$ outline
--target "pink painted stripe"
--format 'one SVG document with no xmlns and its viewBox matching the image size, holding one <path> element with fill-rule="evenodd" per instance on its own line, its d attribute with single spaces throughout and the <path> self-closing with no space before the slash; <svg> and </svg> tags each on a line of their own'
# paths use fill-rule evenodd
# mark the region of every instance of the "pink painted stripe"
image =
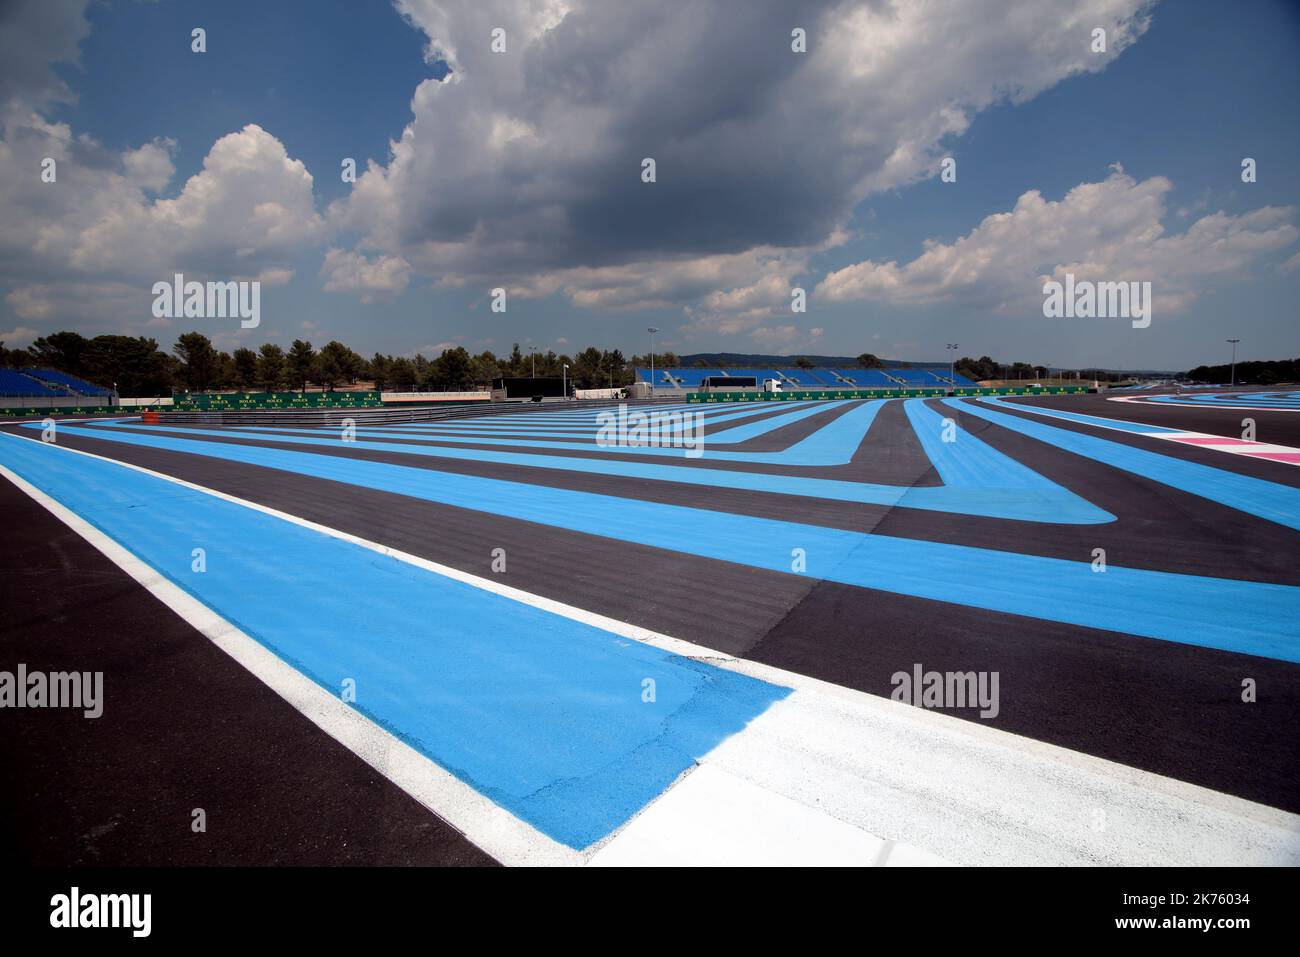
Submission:
<svg viewBox="0 0 1300 957">
<path fill-rule="evenodd" d="M 1239 439 L 1213 436 L 1169 436 L 1170 440 L 1195 445 L 1253 445 L 1254 443 Z"/>
<path fill-rule="evenodd" d="M 1253 457 L 1264 458 L 1279 461 L 1300 464 L 1300 452 L 1263 452 L 1259 453 L 1242 453 L 1251 455 Z"/>
</svg>

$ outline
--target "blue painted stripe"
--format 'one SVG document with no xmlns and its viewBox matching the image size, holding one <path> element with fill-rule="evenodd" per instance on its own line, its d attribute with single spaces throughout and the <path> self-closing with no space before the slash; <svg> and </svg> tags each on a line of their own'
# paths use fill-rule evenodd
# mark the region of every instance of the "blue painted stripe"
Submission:
<svg viewBox="0 0 1300 957">
<path fill-rule="evenodd" d="M 595 473 L 720 488 L 726 488 L 977 515 L 1062 524 L 1096 524 L 1112 522 L 1115 517 L 1060 486 L 1028 488 L 968 487 L 900 487 L 827 479 L 647 463 L 575 453 L 572 457 L 365 441 L 348 442 L 349 448 L 374 450 L 430 458 L 477 461 L 585 473 Z M 332 447 L 342 446 L 341 438 L 320 438 L 166 426 L 171 431 L 188 434 L 239 439 L 248 442 L 263 442 Z M 145 445 L 156 445 L 170 440 L 155 434 L 157 427 L 125 423 L 111 423 L 94 431 L 95 436 Z M 135 439 L 124 438 L 130 432 Z"/>
<path fill-rule="evenodd" d="M 1300 393 L 1290 392 L 1286 393 L 1229 393 L 1158 395 L 1141 397 L 1143 402 L 1166 404 L 1174 403 L 1178 404 L 1191 403 L 1224 408 L 1239 408 L 1245 406 L 1273 406 L 1280 409 L 1300 409 Z"/>
<path fill-rule="evenodd" d="M 1140 434 L 1165 433 L 1178 430 L 1167 427 L 1159 427 L 1138 423 L 1094 416 L 1001 399 L 996 397 L 988 397 L 988 403 L 1039 415 Z"/>
<path fill-rule="evenodd" d="M 1090 560 L 1077 562 L 1002 551 L 869 534 L 452 473 L 294 451 L 107 432 L 64 426 L 63 432 L 253 464 L 539 524 L 790 574 L 793 548 L 805 550 L 808 577 L 1047 620 L 1300 662 L 1300 587 L 1109 566 L 1104 574 L 1093 573 Z"/>
<path fill-rule="evenodd" d="M 98 528 L 331 693 L 339 693 L 345 678 L 356 681 L 356 709 L 482 793 L 558 841 L 579 849 L 604 837 L 659 794 L 699 758 L 787 693 L 786 689 L 678 656 L 465 584 L 274 517 L 130 469 L 0 433 L 0 462 Z M 206 573 L 191 571 L 193 548 L 206 550 Z M 655 681 L 655 702 L 642 701 L 644 680 Z"/>
<path fill-rule="evenodd" d="M 705 417 L 709 445 L 738 444 L 819 413 L 842 406 L 845 402 L 827 402 L 820 405 L 787 411 L 777 415 L 755 416 L 753 407 L 711 418 Z M 597 418 L 593 418 L 589 426 L 583 431 L 553 431 L 516 426 L 508 427 L 503 426 L 491 431 L 469 428 L 455 430 L 456 434 L 481 432 L 487 435 L 533 435 L 540 438 L 595 438 L 600 428 Z M 396 431 L 426 434 L 451 434 L 449 430 L 430 424 L 400 428 L 380 426 L 358 428 L 358 432 L 378 436 Z M 687 413 L 692 409 L 680 410 Z M 732 425 L 738 419 L 740 424 Z M 656 413 L 663 411 L 655 408 Z"/>
<path fill-rule="evenodd" d="M 1042 492 L 1048 494 L 1064 492 L 1062 487 L 987 444 L 929 406 L 925 399 L 910 399 L 904 401 L 904 409 L 924 450 L 946 486 L 957 488 L 985 488 L 992 487 Z M 943 436 L 946 428 L 951 428 L 951 441 L 944 441 Z"/>
<path fill-rule="evenodd" d="M 944 399 L 945 403 L 963 411 L 1051 445 L 1198 496 L 1294 529 L 1300 529 L 1300 490 L 1287 486 L 1136 448 L 1096 437 L 1062 429 L 989 409 L 978 402 L 964 402 L 958 399 Z"/>
<path fill-rule="evenodd" d="M 706 428 L 701 459 L 815 467 L 835 466 L 849 463 L 875 418 L 882 402 L 878 400 L 850 410 L 808 436 L 783 450 L 775 452 L 728 452 L 717 447 L 738 444 L 822 410 L 801 410 L 779 418 L 784 421 L 769 420 L 740 426 L 722 433 L 720 438 Z M 587 438 L 589 442 L 554 442 L 550 434 L 540 438 L 521 438 L 529 433 L 512 432 L 507 436 L 482 437 L 471 434 L 439 434 L 431 431 L 417 435 L 375 427 L 357 430 L 367 440 L 391 438 L 461 444 L 559 450 L 592 455 L 637 455 L 680 459 L 684 457 L 684 448 L 597 445 L 598 428 L 586 433 L 562 433 L 573 438 Z M 285 435 L 329 436 L 331 442 L 337 441 L 338 429 L 275 429 Z M 671 437 L 691 430 L 665 429 L 659 434 Z M 233 431 L 259 433 L 268 427 L 246 427 Z"/>
<path fill-rule="evenodd" d="M 1198 405 L 1214 408 L 1235 409 L 1253 407 L 1269 407 L 1280 410 L 1300 410 L 1300 393 L 1294 392 L 1274 393 L 1256 392 L 1252 393 L 1189 393 L 1135 396 L 1140 404 L 1159 404 Z"/>
</svg>

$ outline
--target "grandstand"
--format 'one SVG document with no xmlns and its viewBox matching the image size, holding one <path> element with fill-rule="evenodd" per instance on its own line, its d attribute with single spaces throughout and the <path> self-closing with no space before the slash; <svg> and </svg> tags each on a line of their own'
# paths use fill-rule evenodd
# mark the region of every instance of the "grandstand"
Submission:
<svg viewBox="0 0 1300 957">
<path fill-rule="evenodd" d="M 652 377 L 649 368 L 636 368 L 637 381 L 654 384 L 655 389 L 689 391 L 702 389 L 704 379 L 753 377 L 760 383 L 766 379 L 775 379 L 782 383 L 783 388 L 805 390 L 830 389 L 903 389 L 951 387 L 964 388 L 974 387 L 976 383 L 960 374 L 948 375 L 947 370 L 921 367 L 876 369 L 850 368 L 777 369 L 773 368 L 656 368 Z"/>
<path fill-rule="evenodd" d="M 11 397 L 36 397 L 45 398 L 69 396 L 73 394 L 70 390 L 54 385 L 49 385 L 18 370 L 3 368 L 0 372 L 0 396 Z"/>
<path fill-rule="evenodd" d="M 112 395 L 112 391 L 91 383 L 83 379 L 56 370 L 28 368 L 22 370 L 22 374 L 38 381 L 48 388 L 64 390 L 58 394 L 94 397 L 108 397 Z"/>
</svg>

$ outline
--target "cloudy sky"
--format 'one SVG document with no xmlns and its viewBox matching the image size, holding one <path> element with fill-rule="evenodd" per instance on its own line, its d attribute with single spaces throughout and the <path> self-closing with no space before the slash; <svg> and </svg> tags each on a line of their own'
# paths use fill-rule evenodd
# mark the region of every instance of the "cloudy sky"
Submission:
<svg viewBox="0 0 1300 957">
<path fill-rule="evenodd" d="M 619 1 L 615 0 L 249 0 L 2 0 L 0 7 L 0 337 L 15 347 L 49 331 L 148 334 L 164 344 L 197 327 L 223 346 L 339 338 L 363 352 L 429 353 L 449 345 L 506 352 L 514 341 L 563 352 L 589 344 L 644 352 L 647 325 L 662 329 L 656 345 L 683 353 L 715 351 L 882 355 L 914 360 L 941 359 L 950 340 L 968 354 L 1052 364 L 1177 368 L 1226 359 L 1225 337 L 1241 337 L 1243 358 L 1300 356 L 1300 5 L 1284 0 L 1146 2 L 1142 0 Z M 238 320 L 166 320 L 151 316 L 152 284 L 181 271 L 190 280 L 261 280 L 262 326 L 241 331 Z M 1042 283 L 1070 272 L 1084 279 L 1151 281 L 1154 321 L 1142 330 L 1123 320 L 1044 319 Z M 508 290 L 505 314 L 490 310 L 492 288 Z M 807 311 L 791 311 L 792 288 L 807 290 Z M 1245 157 L 1256 160 L 1257 182 L 1241 181 Z M 641 181 L 645 157 L 656 160 L 656 182 Z M 206 53 L 191 50 L 194 28 L 206 31 Z M 806 53 L 791 50 L 794 29 L 806 31 Z M 44 158 L 56 160 L 56 182 L 41 179 Z M 945 157 L 956 161 L 954 183 L 939 177 Z M 505 52 L 492 51 L 493 29 L 504 30 Z M 355 183 L 341 175 L 347 158 L 358 168 Z"/>
</svg>

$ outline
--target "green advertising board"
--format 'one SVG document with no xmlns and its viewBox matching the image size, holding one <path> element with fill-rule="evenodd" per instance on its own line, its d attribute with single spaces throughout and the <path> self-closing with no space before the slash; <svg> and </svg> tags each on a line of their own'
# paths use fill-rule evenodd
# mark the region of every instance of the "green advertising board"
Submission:
<svg viewBox="0 0 1300 957">
<path fill-rule="evenodd" d="M 239 411 L 269 409 L 287 410 L 321 408 L 379 407 L 383 405 L 380 392 L 375 391 L 349 391 L 345 392 L 302 393 L 298 392 L 250 393 L 178 393 L 171 408 L 176 411 Z"/>
<path fill-rule="evenodd" d="M 80 406 L 64 406 L 52 408 L 20 408 L 0 407 L 0 418 L 24 418 L 28 417 L 134 415 L 141 410 L 131 407 L 108 406 L 104 407 Z"/>
<path fill-rule="evenodd" d="M 889 398 L 941 397 L 951 394 L 958 397 L 993 395 L 1060 394 L 1087 393 L 1088 386 L 1054 386 L 1035 389 L 1029 387 L 957 388 L 950 391 L 943 389 L 837 390 L 792 391 L 775 393 L 763 392 L 737 392 L 717 391 L 688 393 L 686 399 L 687 403 L 714 403 L 759 401 L 806 400 L 831 400 Z"/>
</svg>

